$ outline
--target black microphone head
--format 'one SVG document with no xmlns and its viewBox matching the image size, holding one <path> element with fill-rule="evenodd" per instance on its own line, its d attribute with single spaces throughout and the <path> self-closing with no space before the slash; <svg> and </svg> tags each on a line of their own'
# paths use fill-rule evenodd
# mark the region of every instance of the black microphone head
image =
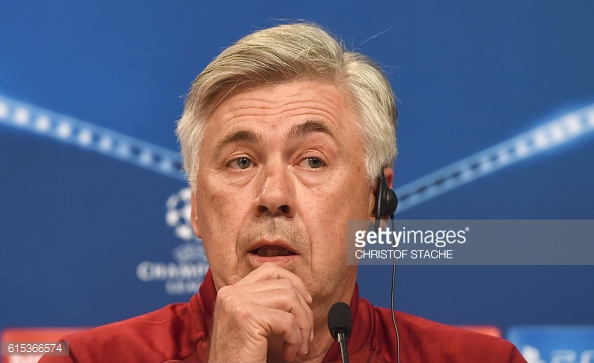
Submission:
<svg viewBox="0 0 594 363">
<path fill-rule="evenodd" d="M 337 340 L 338 334 L 341 330 L 345 333 L 345 338 L 349 337 L 352 330 L 352 314 L 349 305 L 343 302 L 336 302 L 331 308 L 328 314 L 328 326 L 331 334 L 334 339 Z"/>
</svg>

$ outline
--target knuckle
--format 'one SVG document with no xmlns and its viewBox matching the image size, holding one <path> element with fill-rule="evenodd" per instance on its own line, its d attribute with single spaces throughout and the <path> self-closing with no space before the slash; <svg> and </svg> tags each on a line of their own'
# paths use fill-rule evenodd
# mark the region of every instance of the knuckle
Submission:
<svg viewBox="0 0 594 363">
<path fill-rule="evenodd" d="M 233 314 L 237 320 L 241 322 L 245 322 L 249 319 L 251 318 L 251 312 L 244 306 L 239 305 L 241 306 L 236 306 L 234 310 L 233 309 Z"/>
<path fill-rule="evenodd" d="M 225 316 L 229 319 L 235 321 L 241 325 L 245 324 L 252 319 L 253 315 L 248 304 L 243 303 L 240 297 L 236 295 L 230 293 L 224 290 L 222 295 L 218 294 L 217 297 L 217 309 Z M 220 293 L 223 289 L 218 292 Z"/>
<path fill-rule="evenodd" d="M 284 295 L 288 302 L 295 302 L 299 304 L 301 304 L 301 297 L 299 293 L 294 289 L 286 289 L 289 291 L 286 291 Z"/>
<path fill-rule="evenodd" d="M 261 266 L 266 272 L 271 272 L 277 269 L 278 267 L 275 263 L 271 262 L 267 262 Z"/>
<path fill-rule="evenodd" d="M 292 327 L 296 327 L 297 325 L 296 317 L 291 314 L 289 314 L 286 319 L 286 322 L 287 326 Z"/>
<path fill-rule="evenodd" d="M 233 311 L 238 304 L 238 300 L 237 295 L 235 295 L 230 287 L 223 287 L 218 291 L 216 299 L 216 305 L 222 309 L 227 312 Z"/>
<path fill-rule="evenodd" d="M 292 282 L 286 279 L 281 279 L 279 280 L 278 280 L 281 287 L 281 288 L 289 290 L 294 291 L 294 286 Z"/>
<path fill-rule="evenodd" d="M 225 304 L 232 295 L 231 291 L 230 291 L 229 287 L 222 287 L 218 292 L 216 298 L 216 302 Z"/>
</svg>

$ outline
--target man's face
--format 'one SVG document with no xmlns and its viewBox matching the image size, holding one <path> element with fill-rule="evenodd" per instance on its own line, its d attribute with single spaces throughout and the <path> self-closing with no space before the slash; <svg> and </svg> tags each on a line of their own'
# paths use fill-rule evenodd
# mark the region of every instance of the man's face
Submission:
<svg viewBox="0 0 594 363">
<path fill-rule="evenodd" d="M 365 173 L 363 144 L 359 136 L 350 99 L 333 84 L 319 82 L 301 81 L 291 83 L 242 89 L 228 96 L 216 106 L 208 122 L 199 154 L 200 166 L 196 178 L 197 189 L 192 198 L 192 221 L 196 234 L 202 239 L 213 274 L 216 289 L 235 283 L 266 262 L 273 262 L 299 276 L 317 304 L 325 305 L 340 300 L 349 302 L 356 278 L 356 267 L 346 265 L 346 221 L 350 219 L 369 219 L 372 215 L 374 196 Z"/>
</svg>

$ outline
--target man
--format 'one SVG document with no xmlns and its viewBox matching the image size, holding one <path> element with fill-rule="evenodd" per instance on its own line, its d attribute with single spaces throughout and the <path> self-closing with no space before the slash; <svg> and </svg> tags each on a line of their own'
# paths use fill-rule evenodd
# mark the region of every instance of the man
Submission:
<svg viewBox="0 0 594 363">
<path fill-rule="evenodd" d="M 356 280 L 357 266 L 346 265 L 346 226 L 348 220 L 373 220 L 378 176 L 383 172 L 391 185 L 396 147 L 395 133 L 397 114 L 393 93 L 381 70 L 366 57 L 347 51 L 322 29 L 308 24 L 283 25 L 255 32 L 223 51 L 194 81 L 178 129 L 185 167 L 192 190 L 192 226 L 202 240 L 211 269 L 200 289 L 188 304 L 174 304 L 152 313 L 64 338 L 70 343 L 70 357 L 43 358 L 42 362 L 74 361 L 81 362 L 261 362 L 292 361 L 309 362 L 340 361 L 340 353 L 327 328 L 328 310 L 337 301 L 351 304 L 354 326 L 348 345 L 351 362 L 393 362 L 400 355 L 402 362 L 524 362 L 515 347 L 502 340 L 445 326 L 401 313 L 396 314 L 400 335 L 399 353 L 389 309 L 377 308 L 358 296 Z"/>
</svg>

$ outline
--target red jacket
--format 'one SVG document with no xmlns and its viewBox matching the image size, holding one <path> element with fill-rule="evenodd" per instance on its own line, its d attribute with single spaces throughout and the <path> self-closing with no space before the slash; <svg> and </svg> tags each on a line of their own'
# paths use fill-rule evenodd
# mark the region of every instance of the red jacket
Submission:
<svg viewBox="0 0 594 363">
<path fill-rule="evenodd" d="M 210 270 L 198 292 L 188 303 L 172 304 L 153 312 L 64 337 L 70 346 L 70 356 L 44 356 L 39 363 L 63 363 L 68 362 L 91 363 L 125 363 L 206 362 L 208 358 L 209 332 L 212 325 L 213 308 L 216 294 Z M 485 363 L 495 362 L 526 363 L 517 349 L 510 343 L 502 339 L 440 324 L 410 315 L 398 312 L 396 318 L 400 339 L 402 363 L 421 362 L 425 363 L 454 362 Z M 365 299 L 360 299 L 356 287 L 351 303 L 353 318 L 353 332 L 348 341 L 349 362 L 397 362 L 397 347 L 390 309 L 374 307 Z M 340 362 L 340 350 L 336 342 L 325 356 L 324 362 Z"/>
</svg>

